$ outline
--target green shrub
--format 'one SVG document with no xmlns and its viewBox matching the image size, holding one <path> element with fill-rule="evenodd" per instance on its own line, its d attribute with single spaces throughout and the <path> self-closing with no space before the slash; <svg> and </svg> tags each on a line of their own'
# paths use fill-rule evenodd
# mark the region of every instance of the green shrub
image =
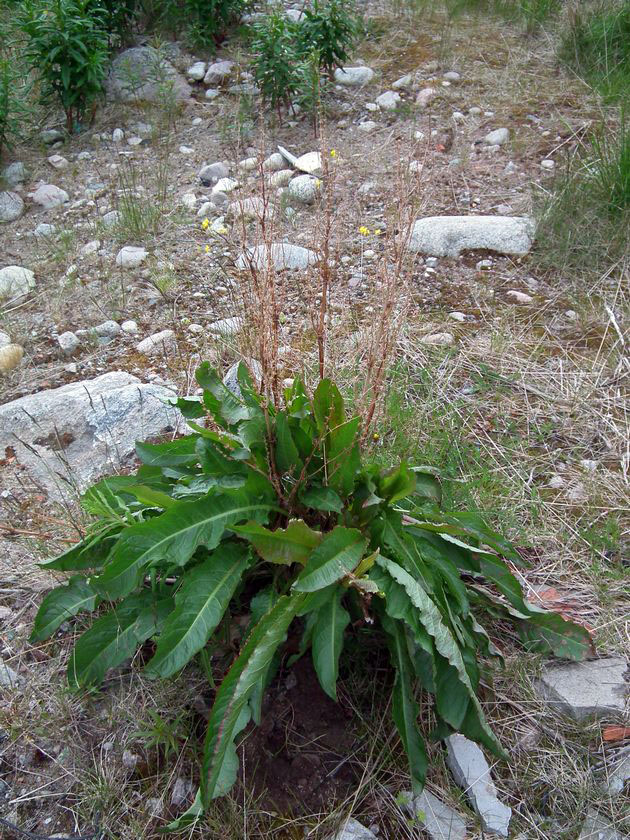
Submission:
<svg viewBox="0 0 630 840">
<path fill-rule="evenodd" d="M 477 696 L 481 675 L 479 656 L 501 656 L 479 622 L 483 614 L 515 624 L 528 646 L 579 659 L 589 647 L 589 632 L 558 615 L 528 605 L 508 563 L 521 564 L 516 550 L 472 513 L 440 510 L 441 485 L 429 468 L 402 464 L 388 472 L 362 458 L 360 417 L 347 416 L 341 394 L 329 380 L 322 380 L 311 399 L 298 379 L 283 395 L 283 407 L 270 405 L 255 391 L 244 367 L 239 366 L 240 397 L 228 390 L 206 362 L 195 373 L 204 396 L 172 400 L 188 419 L 193 434 L 170 443 L 136 445 L 142 465 L 135 475 L 106 478 L 85 493 L 82 507 L 97 518 L 86 539 L 44 567 L 79 573 L 43 598 L 30 639 L 41 642 L 79 611 L 100 611 L 77 642 L 68 662 L 68 681 L 73 688 L 97 688 L 109 669 L 119 666 L 152 638 L 156 646 L 143 670 L 151 678 L 171 678 L 196 656 L 203 671 L 212 677 L 210 639 L 230 633 L 235 617 L 247 620 L 246 638 L 216 693 L 204 746 L 199 795 L 185 818 L 197 816 L 211 799 L 228 791 L 239 769 L 234 740 L 250 721 L 260 723 L 263 693 L 277 671 L 290 626 L 301 630 L 300 650 L 288 663 L 309 652 L 323 690 L 335 700 L 339 661 L 348 625 L 359 625 L 387 641 L 395 674 L 391 712 L 408 756 L 414 789 L 423 787 L 427 766 L 424 740 L 417 726 L 416 682 L 433 697 L 438 738 L 459 730 L 501 756 L 503 752 L 486 721 Z"/>
<path fill-rule="evenodd" d="M 31 112 L 28 98 L 30 91 L 30 87 L 24 76 L 24 72 L 15 61 L 14 56 L 0 56 L 0 160 L 5 149 L 12 149 L 15 143 L 22 138 L 24 129 L 30 118 Z"/>
<path fill-rule="evenodd" d="M 565 171 L 558 172 L 551 190 L 540 202 L 537 241 L 537 257 L 548 266 L 579 270 L 586 266 L 603 270 L 627 255 L 629 246 L 628 229 L 630 222 L 630 125 L 622 112 L 619 127 L 602 128 L 587 139 L 568 161 Z"/>
<path fill-rule="evenodd" d="M 281 12 L 275 11 L 254 26 L 254 35 L 251 49 L 255 55 L 252 68 L 255 80 L 264 99 L 273 107 L 279 109 L 281 105 L 288 105 L 292 98 L 300 89 L 303 84 L 303 61 L 297 36 L 297 26 Z"/>
<path fill-rule="evenodd" d="M 358 31 L 357 20 L 347 0 L 328 0 L 322 3 L 318 0 L 314 0 L 312 7 L 305 9 L 297 30 L 300 53 L 306 57 L 314 52 L 319 55 L 320 66 L 330 73 L 337 67 L 341 67 L 349 58 L 349 51 L 356 40 Z"/>
<path fill-rule="evenodd" d="M 102 22 L 109 36 L 110 45 L 117 45 L 126 43 L 129 39 L 135 21 L 140 10 L 138 0 L 91 0 L 90 7 L 94 12 L 98 22 Z"/>
<path fill-rule="evenodd" d="M 231 30 L 239 21 L 247 5 L 247 0 L 169 0 L 165 13 L 165 17 L 176 31 L 183 29 L 192 45 L 198 48 L 213 48 L 223 42 Z"/>
<path fill-rule="evenodd" d="M 572 18 L 561 45 L 560 56 L 579 74 L 599 88 L 605 95 L 611 98 L 630 95 L 630 0 L 625 0 L 620 4 L 604 3 L 597 9 L 587 14 L 577 12 Z"/>
<path fill-rule="evenodd" d="M 82 122 L 92 117 L 98 99 L 101 95 L 107 68 L 108 40 L 101 13 L 94 9 L 93 0 L 47 0 L 40 2 L 25 0 L 20 17 L 20 26 L 27 38 L 25 56 L 42 81 L 44 96 L 57 96 L 66 115 L 67 129 L 72 132 L 80 127 Z"/>
</svg>

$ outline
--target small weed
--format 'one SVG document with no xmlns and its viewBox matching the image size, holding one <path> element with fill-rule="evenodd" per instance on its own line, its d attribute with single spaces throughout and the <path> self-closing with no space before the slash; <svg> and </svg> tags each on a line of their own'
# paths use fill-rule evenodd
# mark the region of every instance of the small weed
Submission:
<svg viewBox="0 0 630 840">
<path fill-rule="evenodd" d="M 148 719 L 140 722 L 139 728 L 132 733 L 132 737 L 142 741 L 147 750 L 156 750 L 163 758 L 165 762 L 179 754 L 182 744 L 186 739 L 183 713 L 172 719 L 167 719 L 152 709 L 148 709 Z"/>
</svg>

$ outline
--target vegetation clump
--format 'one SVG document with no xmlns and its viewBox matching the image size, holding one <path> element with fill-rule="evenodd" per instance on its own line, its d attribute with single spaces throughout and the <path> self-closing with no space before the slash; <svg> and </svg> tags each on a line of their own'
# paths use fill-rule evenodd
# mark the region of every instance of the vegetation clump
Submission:
<svg viewBox="0 0 630 840">
<path fill-rule="evenodd" d="M 85 493 L 82 506 L 96 518 L 84 541 L 44 566 L 49 569 L 79 573 L 45 597 L 35 621 L 31 641 L 47 639 L 69 617 L 82 611 L 97 612 L 91 626 L 80 636 L 68 661 L 67 679 L 74 689 L 96 689 L 107 673 L 142 649 L 147 677 L 171 679 L 194 658 L 212 676 L 210 642 L 239 618 L 249 626 L 244 642 L 216 692 L 204 746 L 199 793 L 185 820 L 199 815 L 210 800 L 229 791 L 237 772 L 236 738 L 250 722 L 260 723 L 263 695 L 278 668 L 290 627 L 300 633 L 299 651 L 288 664 L 309 652 L 323 691 L 336 700 L 340 656 L 350 627 L 377 634 L 388 646 L 395 675 L 391 712 L 408 758 L 414 789 L 422 789 L 427 771 L 425 743 L 417 724 L 416 682 L 434 699 L 437 738 L 460 731 L 502 757 L 503 751 L 486 720 L 477 695 L 481 677 L 481 657 L 501 657 L 480 621 L 482 614 L 516 625 L 526 646 L 578 659 L 590 648 L 587 630 L 527 603 L 509 564 L 521 563 L 516 549 L 473 513 L 442 511 L 440 482 L 430 469 L 406 464 L 386 471 L 363 456 L 360 417 L 347 414 L 340 392 L 330 380 L 322 379 L 311 398 L 297 379 L 275 406 L 257 392 L 244 366 L 238 367 L 239 396 L 230 391 L 206 362 L 196 372 L 203 397 L 172 399 L 188 420 L 192 434 L 169 443 L 136 445 L 142 465 L 135 475 L 106 478 Z"/>
</svg>

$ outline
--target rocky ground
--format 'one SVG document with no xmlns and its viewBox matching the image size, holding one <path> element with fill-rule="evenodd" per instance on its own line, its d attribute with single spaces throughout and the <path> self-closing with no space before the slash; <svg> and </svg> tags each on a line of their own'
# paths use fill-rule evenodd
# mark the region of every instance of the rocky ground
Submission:
<svg viewBox="0 0 630 840">
<path fill-rule="evenodd" d="M 337 711 L 311 689 L 318 715 L 304 714 L 312 672 L 282 673 L 269 701 L 270 724 L 244 747 L 240 787 L 190 837 L 328 837 L 339 828 L 338 840 L 429 837 L 622 838 L 630 831 L 626 793 L 630 767 L 627 721 L 628 584 L 628 417 L 623 386 L 628 267 L 540 268 L 531 218 L 536 197 L 548 191 L 574 144 L 603 115 L 594 94 L 558 68 L 546 33 L 526 40 L 517 28 L 494 20 L 465 20 L 447 27 L 442 16 L 408 17 L 373 7 L 371 35 L 358 46 L 350 68 L 335 74 L 318 137 L 307 114 L 263 115 L 242 43 L 228 44 L 216 59 L 187 53 L 183 45 L 166 45 L 157 81 L 152 47 L 126 56 L 138 67 L 133 97 L 114 72 L 106 101 L 91 128 L 67 140 L 52 122 L 4 168 L 7 191 L 0 196 L 0 500 L 0 639 L 0 817 L 40 834 L 72 837 L 98 824 L 109 838 L 150 838 L 186 806 L 193 791 L 197 742 L 205 711 L 203 677 L 192 672 L 163 687 L 145 683 L 130 667 L 117 672 L 96 698 L 73 697 L 63 689 L 64 662 L 75 629 L 69 624 L 43 646 L 26 641 L 39 599 L 54 580 L 34 564 L 74 541 L 83 525 L 76 494 L 98 476 L 129 465 L 135 439 L 178 434 L 182 424 L 162 398 L 194 390 L 193 369 L 206 358 L 226 371 L 237 358 L 251 359 L 254 315 L 248 308 L 246 249 L 262 244 L 261 215 L 274 243 L 286 374 L 314 371 L 312 266 L 331 217 L 333 273 L 330 365 L 341 380 L 356 381 L 365 338 L 379 311 L 391 247 L 403 236 L 409 256 L 399 277 L 401 324 L 377 452 L 420 456 L 443 467 L 497 526 L 508 531 L 530 563 L 522 577 L 530 600 L 571 615 L 592 628 L 598 659 L 577 666 L 546 664 L 498 637 L 508 665 L 485 687 L 484 706 L 512 759 L 489 768 L 480 749 L 459 735 L 433 748 L 430 782 L 419 802 L 407 799 L 404 762 L 383 715 L 385 701 L 365 677 L 348 674 Z"/>
</svg>

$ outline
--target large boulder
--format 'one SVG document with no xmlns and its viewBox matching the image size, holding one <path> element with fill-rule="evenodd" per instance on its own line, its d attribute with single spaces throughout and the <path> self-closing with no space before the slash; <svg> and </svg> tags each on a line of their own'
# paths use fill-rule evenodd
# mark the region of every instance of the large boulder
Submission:
<svg viewBox="0 0 630 840">
<path fill-rule="evenodd" d="M 18 193 L 10 191 L 2 191 L 0 194 L 0 223 L 5 223 L 17 220 L 24 213 L 24 201 Z"/>
<path fill-rule="evenodd" d="M 34 272 L 29 269 L 19 266 L 12 265 L 0 269 L 0 299 L 18 297 L 28 294 L 34 288 L 36 284 Z"/>
<path fill-rule="evenodd" d="M 110 97 L 126 102 L 146 101 L 159 103 L 171 97 L 178 101 L 188 101 L 191 95 L 191 90 L 185 79 L 165 57 L 152 47 L 144 46 L 131 48 L 122 52 L 114 59 L 106 85 L 107 91 Z"/>
<path fill-rule="evenodd" d="M 415 222 L 407 246 L 409 250 L 439 257 L 457 257 L 462 251 L 475 250 L 488 250 L 510 255 L 526 255 L 530 250 L 535 236 L 535 226 L 533 220 L 527 217 L 491 216 L 438 216 L 421 219 Z"/>
<path fill-rule="evenodd" d="M 143 383 L 131 374 L 119 371 L 104 374 L 92 380 L 81 381 L 23 397 L 0 407 L 0 452 L 4 453 L 7 448 L 14 450 L 17 464 L 26 468 L 30 477 L 54 498 L 61 499 L 70 497 L 107 473 L 117 471 L 134 455 L 135 441 L 186 430 L 180 414 L 161 400 L 175 395 L 164 386 Z"/>
</svg>

